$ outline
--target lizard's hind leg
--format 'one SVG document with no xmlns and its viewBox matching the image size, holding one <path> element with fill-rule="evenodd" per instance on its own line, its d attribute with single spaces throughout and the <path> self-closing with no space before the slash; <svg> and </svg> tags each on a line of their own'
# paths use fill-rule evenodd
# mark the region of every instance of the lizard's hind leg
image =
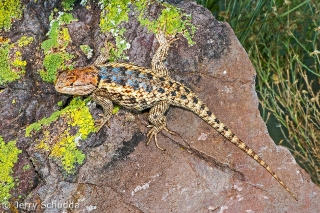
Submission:
<svg viewBox="0 0 320 213">
<path fill-rule="evenodd" d="M 170 45 L 178 38 L 171 38 L 168 40 L 163 32 L 160 31 L 160 32 L 156 34 L 156 37 L 158 41 L 160 46 L 158 48 L 154 56 L 153 57 L 151 64 L 152 70 L 161 76 L 168 76 L 169 74 L 167 69 L 163 62 L 166 58 L 168 54 L 168 49 L 169 51 Z"/>
<path fill-rule="evenodd" d="M 114 47 L 114 45 L 113 44 L 106 41 L 105 41 L 104 45 L 104 49 L 102 49 L 100 54 L 93 64 L 95 66 L 103 65 L 104 64 L 109 60 L 111 48 L 112 50 Z"/>
<path fill-rule="evenodd" d="M 174 134 L 175 133 L 167 129 L 166 124 L 166 120 L 165 113 L 169 107 L 171 105 L 167 102 L 164 101 L 160 102 L 151 108 L 149 115 L 149 120 L 152 125 L 147 126 L 153 128 L 148 132 L 147 137 L 149 138 L 147 144 L 148 146 L 154 136 L 155 143 L 158 149 L 159 148 L 161 150 L 165 150 L 159 146 L 157 140 L 157 133 L 158 133 L 162 130 L 164 130 L 172 134 Z"/>
</svg>

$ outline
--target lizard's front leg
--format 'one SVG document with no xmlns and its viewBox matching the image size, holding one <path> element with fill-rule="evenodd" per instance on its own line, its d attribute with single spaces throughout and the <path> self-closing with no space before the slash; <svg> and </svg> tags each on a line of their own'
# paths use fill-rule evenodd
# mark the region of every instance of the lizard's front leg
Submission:
<svg viewBox="0 0 320 213">
<path fill-rule="evenodd" d="M 94 91 L 92 95 L 92 99 L 103 108 L 104 113 L 102 118 L 96 122 L 98 123 L 97 128 L 97 133 L 105 123 L 108 122 L 112 115 L 113 105 L 112 101 L 103 95 L 103 90 L 99 89 L 98 89 Z"/>
<path fill-rule="evenodd" d="M 166 120 L 165 113 L 169 107 L 170 105 L 168 102 L 164 101 L 157 103 L 156 105 L 152 107 L 149 113 L 149 120 L 152 125 L 147 126 L 153 128 L 148 132 L 147 137 L 149 138 L 147 144 L 148 146 L 154 136 L 155 143 L 158 149 L 163 150 L 158 144 L 157 139 L 157 133 L 164 129 L 166 131 L 172 134 L 174 134 L 175 133 L 167 129 L 166 124 Z"/>
</svg>

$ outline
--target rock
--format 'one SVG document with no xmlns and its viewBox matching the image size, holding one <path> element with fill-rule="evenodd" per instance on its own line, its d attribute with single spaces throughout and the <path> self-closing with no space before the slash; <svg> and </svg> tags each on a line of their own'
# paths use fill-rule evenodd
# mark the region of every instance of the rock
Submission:
<svg viewBox="0 0 320 213">
<path fill-rule="evenodd" d="M 31 34 L 38 38 L 37 45 L 31 47 L 27 55 L 28 66 L 26 76 L 21 80 L 10 84 L 0 95 L 1 110 L 0 114 L 1 122 L 0 134 L 7 141 L 17 138 L 18 147 L 24 151 L 18 162 L 30 160 L 32 164 L 32 171 L 17 176 L 24 178 L 23 183 L 31 181 L 30 185 L 23 184 L 21 192 L 27 197 L 17 200 L 22 203 L 37 203 L 37 208 L 21 208 L 21 212 L 62 212 L 65 206 L 72 212 L 316 212 L 320 209 L 319 198 L 320 190 L 312 183 L 308 174 L 298 166 L 288 150 L 274 144 L 259 113 L 257 95 L 255 91 L 255 71 L 247 55 L 228 24 L 217 21 L 208 10 L 193 3 L 182 3 L 177 6 L 190 14 L 197 30 L 193 38 L 196 44 L 191 46 L 181 37 L 170 49 L 166 63 L 173 79 L 184 83 L 194 91 L 229 128 L 260 156 L 264 159 L 297 197 L 300 201 L 295 201 L 271 175 L 256 162 L 218 133 L 193 113 L 179 108 L 171 107 L 167 114 L 168 128 L 176 132 L 175 136 L 164 132 L 158 135 L 159 144 L 167 150 L 162 152 L 152 143 L 148 148 L 145 144 L 148 127 L 147 112 L 133 114 L 122 108 L 110 121 L 110 128 L 105 127 L 98 133 L 90 135 L 87 140 L 81 142 L 81 150 L 87 155 L 83 165 L 78 165 L 75 175 L 66 175 L 59 164 L 43 152 L 38 151 L 36 141 L 42 137 L 41 132 L 30 138 L 25 137 L 24 128 L 30 124 L 50 115 L 58 109 L 57 102 L 61 100 L 67 104 L 69 98 L 55 92 L 52 84 L 42 83 L 36 70 L 38 62 L 44 59 L 42 54 L 32 56 L 32 51 L 36 52 L 45 37 L 46 31 Z M 158 46 L 154 36 L 138 23 L 132 13 L 126 26 L 126 36 L 132 42 L 128 54 L 131 62 L 141 66 L 149 67 L 153 53 Z M 69 25 L 74 47 L 85 41 L 95 47 L 95 54 L 108 35 L 95 36 L 99 28 L 98 7 L 89 12 L 78 5 L 73 12 L 79 20 L 76 24 Z M 41 6 L 37 5 L 34 10 L 28 10 L 28 17 L 40 25 L 44 24 L 48 29 L 48 23 L 40 23 L 33 15 L 38 12 L 47 18 L 50 12 L 41 13 Z M 60 135 L 60 127 L 67 124 L 58 119 L 50 128 L 54 135 Z M 88 60 L 79 53 L 76 65 L 83 66 L 90 65 L 96 59 Z M 90 109 L 95 118 L 102 110 L 91 105 Z M 12 110 L 11 106 L 12 98 L 19 100 Z M 20 166 L 16 166 L 14 174 L 19 174 Z M 15 34 L 10 31 L 9 36 Z"/>
</svg>

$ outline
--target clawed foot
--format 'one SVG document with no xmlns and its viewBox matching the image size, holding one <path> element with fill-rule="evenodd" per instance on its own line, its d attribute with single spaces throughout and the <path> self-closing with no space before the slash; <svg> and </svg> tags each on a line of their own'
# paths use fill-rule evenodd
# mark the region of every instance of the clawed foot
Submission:
<svg viewBox="0 0 320 213">
<path fill-rule="evenodd" d="M 95 123 L 96 131 L 97 132 L 101 131 L 99 130 L 106 124 L 109 128 L 110 126 L 110 124 L 109 119 L 108 119 L 102 114 L 97 114 L 102 117 L 102 118 L 98 120 L 97 119 Z"/>
<path fill-rule="evenodd" d="M 158 143 L 157 138 L 157 133 L 159 133 L 162 129 L 168 132 L 173 135 L 175 134 L 174 132 L 169 130 L 166 126 L 157 127 L 153 125 L 149 125 L 146 127 L 151 128 L 153 128 L 147 133 L 147 137 L 149 138 L 147 142 L 147 146 L 149 145 L 153 137 L 154 137 L 155 143 L 157 148 L 163 151 L 165 151 L 165 149 L 161 148 Z"/>
</svg>

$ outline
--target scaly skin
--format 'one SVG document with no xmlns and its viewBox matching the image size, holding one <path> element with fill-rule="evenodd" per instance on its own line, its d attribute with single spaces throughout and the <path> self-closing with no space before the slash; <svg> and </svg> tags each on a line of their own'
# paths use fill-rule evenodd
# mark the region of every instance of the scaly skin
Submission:
<svg viewBox="0 0 320 213">
<path fill-rule="evenodd" d="M 141 111 L 150 107 L 149 119 L 151 129 L 147 135 L 149 139 L 147 143 L 148 145 L 154 136 L 157 147 L 162 150 L 159 146 L 157 140 L 157 133 L 163 130 L 175 134 L 167 129 L 165 113 L 171 105 L 180 107 L 191 111 L 201 118 L 222 135 L 252 158 L 268 171 L 290 194 L 294 199 L 298 200 L 294 195 L 282 181 L 258 155 L 235 135 L 231 131 L 227 126 L 223 124 L 197 96 L 188 88 L 182 84 L 170 78 L 168 72 L 162 63 L 162 61 L 170 45 L 158 35 L 158 39 L 160 42 L 160 46 L 152 63 L 152 69 L 148 69 L 125 63 L 99 63 L 88 67 L 75 69 L 71 71 L 62 72 L 58 77 L 55 86 L 56 90 L 61 93 L 77 95 L 91 95 L 94 100 L 104 108 L 104 117 L 100 122 L 100 128 L 109 120 L 112 114 L 113 102 L 125 108 L 137 111 Z"/>
</svg>

